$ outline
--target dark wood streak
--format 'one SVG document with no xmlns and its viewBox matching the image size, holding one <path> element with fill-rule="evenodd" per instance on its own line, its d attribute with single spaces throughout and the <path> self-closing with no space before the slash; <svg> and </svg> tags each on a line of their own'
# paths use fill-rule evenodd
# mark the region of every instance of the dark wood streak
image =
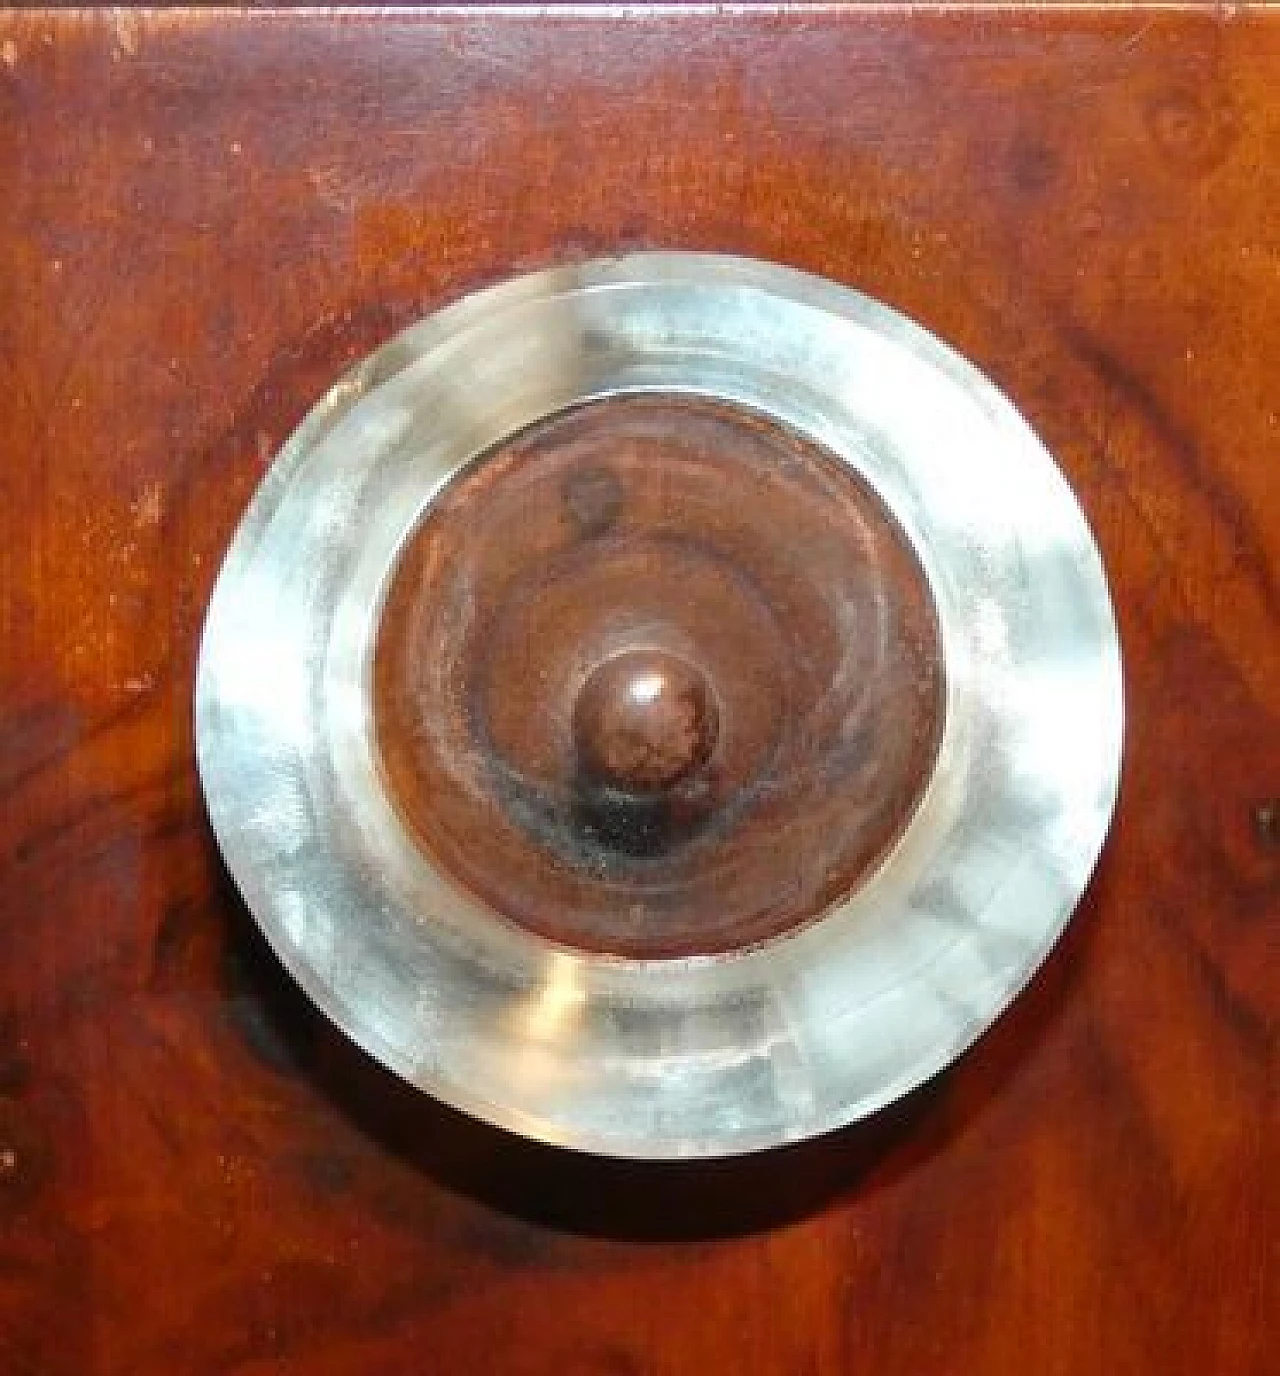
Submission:
<svg viewBox="0 0 1280 1376">
<path fill-rule="evenodd" d="M 1276 1038 L 1275 1021 L 1263 1011 L 1248 1004 L 1231 985 L 1220 963 L 1197 935 L 1176 919 L 1169 919 L 1165 925 L 1189 958 L 1214 1015 L 1223 1021 L 1263 1071 L 1272 1067 Z"/>
<path fill-rule="evenodd" d="M 55 769 L 73 752 L 97 741 L 152 710 L 149 700 L 155 687 L 133 696 L 114 709 L 87 723 L 69 714 L 63 715 L 51 704 L 42 704 L 18 716 L 0 738 L 0 759 L 16 765 L 12 772 L 0 777 L 0 797 L 7 799 L 48 771 Z"/>
<path fill-rule="evenodd" d="M 172 801 L 175 785 L 186 782 L 188 776 L 185 768 L 169 770 L 159 777 L 147 779 L 115 792 L 92 796 L 59 815 L 45 827 L 29 831 L 22 837 L 9 858 L 16 867 L 27 867 L 35 860 L 48 861 L 47 850 L 66 850 L 71 842 L 82 849 L 77 864 L 95 853 L 93 832 L 102 833 L 101 844 L 110 845 L 116 839 L 112 824 L 119 811 L 144 811 L 148 817 L 141 830 L 141 840 L 162 841 L 184 825 L 190 826 L 195 808 L 189 801 Z M 149 804 L 158 797 L 162 805 L 159 810 Z"/>
<path fill-rule="evenodd" d="M 1103 380 L 1119 392 L 1127 404 L 1142 416 L 1151 434 L 1166 447 L 1176 461 L 1183 485 L 1205 499 L 1231 532 L 1233 553 L 1256 581 L 1274 615 L 1280 616 L 1275 550 L 1259 526 L 1257 516 L 1202 456 L 1198 445 L 1175 418 L 1167 405 L 1130 365 L 1082 328 L 1068 323 L 1061 328 L 1069 347 L 1099 373 Z M 1171 559 L 1178 551 L 1165 551 Z"/>
</svg>

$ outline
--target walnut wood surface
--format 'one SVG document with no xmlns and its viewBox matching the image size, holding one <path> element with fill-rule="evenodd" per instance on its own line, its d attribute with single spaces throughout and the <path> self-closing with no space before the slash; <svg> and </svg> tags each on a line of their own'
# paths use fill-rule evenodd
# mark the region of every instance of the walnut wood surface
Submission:
<svg viewBox="0 0 1280 1376">
<path fill-rule="evenodd" d="M 1215 13 L 799 13 L 608 18 L 12 14 L 0 17 L 0 1070 L 0 1368 L 7 1373 L 609 1373 L 1009 1373 L 1263 1376 L 1275 1353 L 1275 926 L 1280 905 L 1277 552 L 1280 536 L 1280 19 Z M 439 1110 L 362 1060 L 275 967 L 218 864 L 191 761 L 190 692 L 201 614 L 224 546 L 271 453 L 344 363 L 436 304 L 513 270 L 631 245 L 701 247 L 781 259 L 855 284 L 908 312 L 968 353 L 1009 391 L 1060 458 L 1095 525 L 1111 573 L 1127 659 L 1130 732 L 1119 816 L 1097 878 L 1066 938 L 1016 1008 L 953 1071 L 873 1123 L 790 1153 L 697 1170 L 625 1168 L 527 1147 Z"/>
</svg>

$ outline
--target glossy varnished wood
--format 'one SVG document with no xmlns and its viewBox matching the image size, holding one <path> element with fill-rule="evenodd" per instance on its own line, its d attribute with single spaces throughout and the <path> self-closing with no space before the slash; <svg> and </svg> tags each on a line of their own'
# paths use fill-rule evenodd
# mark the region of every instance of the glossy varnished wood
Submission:
<svg viewBox="0 0 1280 1376">
<path fill-rule="evenodd" d="M 614 18 L 7 15 L 0 19 L 0 702 L 0 1369 L 15 1373 L 458 1371 L 626 1373 L 1261 1373 L 1271 1368 L 1275 1157 L 1270 1122 L 1280 885 L 1277 589 L 1280 299 L 1280 20 L 1215 14 L 818 14 Z M 222 550 L 272 451 L 343 365 L 437 303 L 517 269 L 627 245 L 749 252 L 826 273 L 886 299 L 963 349 L 1009 391 L 1061 460 L 1095 526 L 1111 574 L 1126 653 L 1130 726 L 1125 781 L 1114 835 L 1079 917 L 1029 993 L 955 1070 L 876 1122 L 792 1153 L 690 1171 L 598 1164 L 515 1143 L 440 1110 L 370 1066 L 315 1014 L 274 965 L 220 868 L 202 814 L 191 751 L 190 690 L 201 616 Z"/>
</svg>

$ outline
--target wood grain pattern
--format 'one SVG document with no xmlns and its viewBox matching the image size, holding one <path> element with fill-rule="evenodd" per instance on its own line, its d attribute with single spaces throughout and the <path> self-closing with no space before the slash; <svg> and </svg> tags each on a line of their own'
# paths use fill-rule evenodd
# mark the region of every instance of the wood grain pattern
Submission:
<svg viewBox="0 0 1280 1376">
<path fill-rule="evenodd" d="M 1280 20 L 1225 7 L 1205 15 L 834 12 L 643 17 L 4 14 L 0 19 L 0 1169 L 0 1368 L 15 1375 L 486 1370 L 507 1373 L 1077 1373 L 1259 1376 L 1275 1367 L 1275 923 L 1280 907 L 1277 573 L 1280 473 Z M 805 266 L 883 297 L 956 344 L 1007 388 L 1061 460 L 1095 525 L 1111 572 L 1127 657 L 1130 730 L 1120 814 L 1099 874 L 1067 937 L 1025 998 L 956 1069 L 874 1123 L 788 1154 L 699 1169 L 619 1167 L 532 1148 L 474 1126 L 400 1088 L 349 1048 L 276 969 L 218 864 L 191 763 L 190 690 L 201 615 L 225 543 L 270 454 L 344 363 L 441 301 L 514 270 L 627 245 L 740 251 Z"/>
</svg>

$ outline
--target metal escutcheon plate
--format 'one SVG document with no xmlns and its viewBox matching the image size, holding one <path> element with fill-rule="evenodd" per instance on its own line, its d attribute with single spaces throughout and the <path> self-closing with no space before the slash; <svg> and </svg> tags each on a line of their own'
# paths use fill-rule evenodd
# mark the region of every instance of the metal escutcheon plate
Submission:
<svg viewBox="0 0 1280 1376">
<path fill-rule="evenodd" d="M 272 947 L 317 1005 L 365 1050 L 417 1087 L 482 1119 L 545 1142 L 624 1158 L 727 1156 L 803 1139 L 867 1116 L 939 1071 L 974 1041 L 1026 983 L 1060 934 L 1094 867 L 1116 799 L 1123 726 L 1120 650 L 1103 567 L 1080 508 L 1051 457 L 997 388 L 941 342 L 883 305 L 833 283 L 764 262 L 675 252 L 629 256 L 527 275 L 463 299 L 398 336 L 340 380 L 276 458 L 232 543 L 207 615 L 196 686 L 196 749 L 212 822 L 230 870 Z M 633 393 L 710 398 L 765 418 L 823 447 L 876 493 L 917 555 L 934 604 L 945 672 L 941 728 L 928 784 L 891 850 L 864 881 L 811 921 L 740 948 L 656 960 L 575 947 L 505 919 L 450 878 L 415 840 L 388 791 L 371 706 L 375 637 L 394 567 L 451 478 L 532 424 L 576 406 Z"/>
</svg>

